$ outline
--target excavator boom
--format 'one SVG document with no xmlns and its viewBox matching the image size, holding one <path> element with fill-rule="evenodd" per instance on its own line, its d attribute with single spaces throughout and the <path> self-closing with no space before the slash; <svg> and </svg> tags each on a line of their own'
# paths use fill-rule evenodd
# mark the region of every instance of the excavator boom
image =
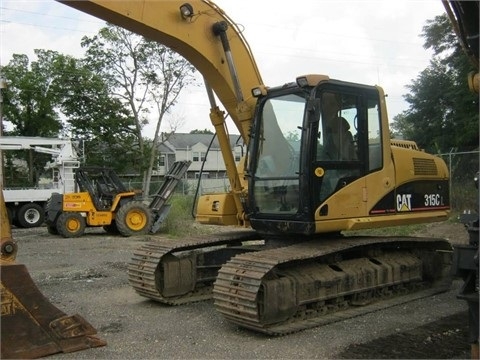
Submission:
<svg viewBox="0 0 480 360">
<path fill-rule="evenodd" d="M 471 60 L 474 67 L 478 70 L 479 66 L 479 1 L 454 1 L 442 0 L 444 7 L 459 41 L 467 55 Z"/>
<path fill-rule="evenodd" d="M 480 40 L 479 19 L 479 13 L 480 9 L 478 1 L 454 1 L 442 0 L 447 14 L 452 24 L 452 27 L 465 53 L 470 60 L 476 71 L 472 71 L 468 76 L 468 85 L 471 91 L 478 94 L 480 86 L 479 65 L 479 44 Z"/>
<path fill-rule="evenodd" d="M 263 87 L 263 83 L 252 53 L 239 28 L 217 5 L 208 0 L 194 0 L 187 3 L 180 1 L 150 1 L 146 0 L 128 1 L 90 0 L 88 1 L 56 0 L 167 46 L 185 58 L 203 75 L 208 89 L 212 88 L 233 121 L 245 144 L 249 142 L 249 134 L 256 102 L 250 91 L 255 87 Z M 224 115 L 214 103 L 210 96 L 211 106 L 210 118 L 215 130 L 224 159 L 228 177 L 232 190 L 231 196 L 236 212 L 235 225 L 243 225 L 245 216 L 240 199 L 245 190 L 240 178 L 230 146 Z"/>
</svg>

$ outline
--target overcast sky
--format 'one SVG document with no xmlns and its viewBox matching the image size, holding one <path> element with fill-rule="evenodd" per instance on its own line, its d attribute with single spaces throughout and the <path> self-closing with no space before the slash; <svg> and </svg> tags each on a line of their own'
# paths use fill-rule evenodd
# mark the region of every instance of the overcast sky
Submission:
<svg viewBox="0 0 480 360">
<path fill-rule="evenodd" d="M 421 31 L 427 20 L 443 13 L 444 9 L 441 0 L 298 0 L 293 2 L 266 0 L 215 0 L 217 4 L 236 22 L 244 28 L 244 35 L 249 43 L 265 84 L 271 87 L 293 81 L 298 75 L 312 73 L 328 74 L 331 78 L 371 85 L 377 84 L 382 86 L 388 95 L 387 102 L 390 120 L 397 114 L 408 108 L 402 97 L 407 91 L 405 87 L 427 66 L 431 57 L 431 52 L 424 49 Z M 47 49 L 79 57 L 84 55 L 79 41 L 84 35 L 93 36 L 106 23 L 53 0 L 0 0 L 0 36 L 1 42 L 0 65 L 7 65 L 14 53 L 27 54 L 33 60 L 33 49 Z M 202 87 L 187 90 L 174 111 L 179 118 L 184 118 L 184 124 L 179 131 L 187 132 L 193 129 L 213 129 L 208 117 L 209 103 Z M 151 129 L 147 128 L 145 135 L 149 136 Z M 232 128 L 230 133 L 238 133 Z"/>
</svg>

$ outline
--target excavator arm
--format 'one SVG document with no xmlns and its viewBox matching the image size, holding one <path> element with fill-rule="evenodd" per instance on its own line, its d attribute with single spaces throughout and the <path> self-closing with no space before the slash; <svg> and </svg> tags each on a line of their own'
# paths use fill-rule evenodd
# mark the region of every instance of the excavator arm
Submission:
<svg viewBox="0 0 480 360">
<path fill-rule="evenodd" d="M 97 0 L 79 1 L 59 0 L 63 3 L 70 6 L 167 46 L 185 58 L 200 71 L 208 85 L 213 89 L 235 124 L 244 140 L 248 141 L 248 133 L 256 100 L 250 94 L 252 88 L 263 84 L 261 77 L 250 49 L 239 28 L 218 6 L 207 0 L 192 0 L 188 4 L 181 1 L 150 1 L 146 0 L 130 1 L 119 1 Z M 235 64 L 232 58 L 231 53 L 235 53 Z"/>
<path fill-rule="evenodd" d="M 60 2 L 87 13 L 169 47 L 185 58 L 203 75 L 208 89 L 212 88 L 233 121 L 245 144 L 249 143 L 249 136 L 256 100 L 251 93 L 251 89 L 264 87 L 261 77 L 251 51 L 238 26 L 215 4 L 207 0 L 194 0 L 187 3 L 180 1 L 150 1 L 146 0 L 128 1 L 90 0 L 86 1 L 59 0 Z M 218 138 L 232 191 L 230 195 L 232 199 L 239 224 L 243 224 L 244 210 L 240 198 L 247 192 L 240 178 L 232 153 L 223 114 L 215 104 L 213 95 L 209 92 L 211 108 L 210 118 Z"/>
</svg>

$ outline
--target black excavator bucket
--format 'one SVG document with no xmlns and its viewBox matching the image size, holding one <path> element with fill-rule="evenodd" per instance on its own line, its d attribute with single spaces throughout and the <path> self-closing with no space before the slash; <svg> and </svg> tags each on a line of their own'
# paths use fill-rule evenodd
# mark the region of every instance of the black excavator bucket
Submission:
<svg viewBox="0 0 480 360">
<path fill-rule="evenodd" d="M 1 351 L 0 358 L 20 358 L 25 359 L 42 357 L 61 352 L 71 352 L 106 345 L 106 342 L 96 337 L 96 330 L 79 315 L 68 316 L 56 307 L 42 294 L 33 281 L 25 265 L 14 263 L 17 247 L 11 236 L 11 230 L 5 207 L 2 189 L 0 187 L 0 203 L 1 247 L 0 270 L 1 282 L 0 286 L 1 300 L 1 324 L 0 343 Z"/>
</svg>

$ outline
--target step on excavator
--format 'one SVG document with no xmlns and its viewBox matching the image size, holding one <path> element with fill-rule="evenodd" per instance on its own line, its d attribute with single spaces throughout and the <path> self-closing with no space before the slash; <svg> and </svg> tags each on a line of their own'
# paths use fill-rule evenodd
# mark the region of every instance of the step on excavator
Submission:
<svg viewBox="0 0 480 360">
<path fill-rule="evenodd" d="M 0 273 L 1 279 L 0 287 L 1 295 L 1 349 L 0 358 L 5 359 L 21 358 L 22 359 L 42 357 L 61 352 L 67 353 L 106 345 L 105 341 L 96 336 L 97 332 L 94 327 L 78 314 L 70 316 L 66 314 L 53 305 L 39 290 L 32 279 L 25 265 L 16 263 L 17 245 L 13 238 L 2 191 L 0 187 L 0 215 L 1 237 Z"/>
<path fill-rule="evenodd" d="M 343 319 L 450 289 L 452 248 L 448 240 L 433 238 L 368 236 L 348 236 L 344 231 L 394 226 L 446 220 L 450 213 L 449 174 L 445 162 L 439 157 L 423 152 L 413 141 L 391 140 L 384 92 L 382 88 L 333 79 L 323 74 L 300 75 L 292 82 L 271 87 L 264 84 L 251 50 L 239 26 L 216 4 L 208 0 L 176 1 L 115 1 L 93 0 L 77 1 L 61 0 L 65 4 L 172 48 L 194 65 L 204 77 L 211 109 L 210 118 L 218 138 L 230 184 L 226 193 L 203 194 L 198 200 L 196 219 L 198 223 L 237 226 L 239 230 L 210 236 L 146 243 L 135 251 L 128 267 L 129 282 L 140 295 L 167 304 L 179 304 L 212 298 L 217 311 L 234 324 L 263 333 L 281 335 Z M 225 112 L 216 105 L 217 98 L 222 103 L 249 151 L 237 167 L 229 143 Z"/>
</svg>

